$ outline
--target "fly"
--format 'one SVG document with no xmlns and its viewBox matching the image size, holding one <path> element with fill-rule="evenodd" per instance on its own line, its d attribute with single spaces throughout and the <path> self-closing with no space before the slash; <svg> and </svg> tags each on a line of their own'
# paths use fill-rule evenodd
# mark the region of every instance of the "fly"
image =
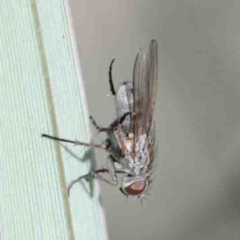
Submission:
<svg viewBox="0 0 240 240">
<path fill-rule="evenodd" d="M 97 148 L 105 150 L 108 154 L 108 167 L 95 170 L 83 176 L 81 176 L 70 183 L 68 187 L 68 193 L 74 184 L 84 178 L 95 177 L 109 184 L 116 186 L 120 185 L 120 191 L 128 196 L 136 196 L 141 199 L 152 182 L 152 177 L 156 161 L 155 154 L 156 150 L 155 141 L 155 126 L 153 118 L 157 91 L 158 69 L 158 48 L 156 40 L 151 40 L 148 51 L 146 54 L 140 49 L 136 57 L 133 70 L 133 81 L 123 82 L 120 86 L 117 92 L 115 90 L 112 77 L 112 69 L 114 58 L 111 62 L 109 69 L 109 81 L 111 93 L 115 97 L 116 119 L 106 128 L 101 128 L 91 116 L 90 117 L 91 122 L 99 132 L 105 132 L 107 136 L 105 141 L 101 144 L 87 143 L 60 138 L 44 134 L 41 136 L 55 140 L 93 148 Z M 103 177 L 107 173 L 109 178 Z"/>
</svg>

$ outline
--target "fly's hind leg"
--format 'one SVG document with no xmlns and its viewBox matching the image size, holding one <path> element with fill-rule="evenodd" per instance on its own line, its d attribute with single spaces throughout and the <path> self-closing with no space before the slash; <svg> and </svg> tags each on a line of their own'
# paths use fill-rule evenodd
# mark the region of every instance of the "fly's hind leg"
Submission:
<svg viewBox="0 0 240 240">
<path fill-rule="evenodd" d="M 110 128 L 111 129 L 117 129 L 117 127 L 123 123 L 127 116 L 131 115 L 131 112 L 128 112 L 126 113 L 122 116 L 119 118 L 118 118 L 111 123 Z"/>
<path fill-rule="evenodd" d="M 108 71 L 109 75 L 109 78 L 110 90 L 113 96 L 117 95 L 116 94 L 116 93 L 113 82 L 112 75 L 112 67 L 115 60 L 114 58 L 113 58 L 110 64 L 109 69 L 109 73 Z"/>
</svg>

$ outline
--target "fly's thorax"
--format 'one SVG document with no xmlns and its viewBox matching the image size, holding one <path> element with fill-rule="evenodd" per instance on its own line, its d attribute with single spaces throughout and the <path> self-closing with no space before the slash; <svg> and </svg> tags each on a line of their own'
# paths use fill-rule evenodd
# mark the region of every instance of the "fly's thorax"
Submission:
<svg viewBox="0 0 240 240">
<path fill-rule="evenodd" d="M 148 168 L 149 162 L 150 162 L 148 150 L 146 148 L 146 151 L 142 152 L 138 152 L 136 153 L 134 158 L 133 159 L 132 154 L 127 154 L 125 157 L 128 161 L 129 168 L 132 169 L 133 174 L 136 176 L 140 176 L 146 173 Z"/>
<path fill-rule="evenodd" d="M 134 162 L 142 168 L 143 168 L 149 164 L 150 160 L 150 156 L 148 146 L 148 139 L 146 134 L 144 134 L 140 136 L 138 141 L 136 142 L 135 151 L 135 160 Z"/>
<path fill-rule="evenodd" d="M 147 134 L 144 134 L 140 136 L 136 144 L 136 152 L 144 152 L 147 146 L 148 141 L 147 136 Z"/>
<path fill-rule="evenodd" d="M 133 133 L 126 133 L 123 131 L 122 131 L 117 130 L 113 132 L 114 137 L 113 135 L 112 139 L 114 139 L 117 144 L 122 151 L 131 152 L 133 151 L 134 145 Z"/>
<path fill-rule="evenodd" d="M 127 152 L 132 152 L 134 149 L 134 137 L 133 133 L 129 132 L 131 133 L 125 135 L 127 136 L 125 137 L 124 142 Z"/>
<path fill-rule="evenodd" d="M 115 149 L 119 149 L 121 152 L 118 159 L 119 162 L 125 166 L 123 167 L 130 169 L 132 175 L 137 176 L 139 176 L 146 173 L 150 161 L 150 157 L 148 147 L 148 143 L 147 139 L 146 134 L 145 134 L 139 138 L 139 141 L 135 144 L 134 140 L 134 136 L 133 133 L 126 134 L 121 132 L 115 131 L 114 133 L 114 137 L 110 138 L 115 140 L 114 146 L 115 145 L 116 145 Z"/>
</svg>

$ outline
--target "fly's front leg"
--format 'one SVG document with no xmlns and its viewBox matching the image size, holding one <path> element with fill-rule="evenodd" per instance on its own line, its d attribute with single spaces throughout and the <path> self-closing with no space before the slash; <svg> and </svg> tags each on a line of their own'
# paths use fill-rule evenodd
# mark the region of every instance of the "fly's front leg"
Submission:
<svg viewBox="0 0 240 240">
<path fill-rule="evenodd" d="M 115 170 L 114 165 L 113 159 L 111 159 L 112 164 L 111 162 L 110 166 L 111 164 L 113 168 L 114 168 L 113 173 L 110 173 L 111 170 L 106 168 L 99 169 L 94 171 L 90 172 L 89 173 L 79 177 L 76 179 L 70 182 L 70 184 L 68 186 L 68 196 L 70 193 L 70 191 L 74 184 L 82 180 L 82 179 L 86 179 L 88 182 L 91 178 L 95 178 L 94 177 L 101 180 L 102 181 L 114 186 L 118 185 L 117 184 L 117 179 L 116 174 L 125 174 L 126 172 L 122 170 Z M 114 180 L 110 180 L 105 178 L 100 174 L 102 173 L 108 173 L 113 176 L 112 179 Z M 110 159 L 109 160 L 110 162 Z"/>
<path fill-rule="evenodd" d="M 113 186 L 116 186 L 118 184 L 117 179 L 116 171 L 115 169 L 113 156 L 112 158 L 111 154 L 108 158 L 108 169 L 101 169 L 94 172 L 93 173 L 94 177 Z M 105 173 L 103 172 L 108 172 L 110 176 L 110 179 L 108 179 L 99 173 Z"/>
<path fill-rule="evenodd" d="M 114 161 L 113 157 L 110 155 L 109 154 L 108 161 L 108 168 L 110 176 L 112 180 L 112 181 L 113 184 L 111 184 L 116 186 L 117 184 L 117 177 L 115 168 Z"/>
</svg>

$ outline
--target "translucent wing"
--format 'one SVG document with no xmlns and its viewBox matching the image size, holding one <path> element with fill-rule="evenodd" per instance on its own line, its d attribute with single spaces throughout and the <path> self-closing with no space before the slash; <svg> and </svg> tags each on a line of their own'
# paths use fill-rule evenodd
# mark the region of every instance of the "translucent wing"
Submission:
<svg viewBox="0 0 240 240">
<path fill-rule="evenodd" d="M 150 44 L 147 56 L 143 53 L 141 49 L 139 51 L 136 57 L 133 73 L 133 96 L 134 100 L 133 109 L 134 111 L 133 116 L 134 126 L 133 126 L 135 146 L 138 141 L 140 136 L 144 134 L 149 134 L 152 124 L 153 117 L 156 97 L 157 86 L 158 70 L 158 55 L 157 42 L 153 39 Z"/>
<path fill-rule="evenodd" d="M 144 98 L 144 90 L 146 82 L 145 83 L 146 69 L 146 57 L 144 53 L 143 54 L 142 49 L 140 49 L 136 57 L 133 73 L 133 128 L 135 147 L 139 137 L 143 131 L 144 125 L 143 127 L 144 119 L 144 115 L 146 114 L 145 110 L 147 106 L 147 104 Z"/>
<path fill-rule="evenodd" d="M 148 105 L 147 110 L 148 114 L 146 114 L 145 124 L 147 133 L 149 132 L 152 125 L 154 112 L 155 105 L 157 92 L 158 74 L 158 48 L 156 40 L 152 40 L 150 44 L 147 59 L 146 76 L 147 88 L 146 92 Z"/>
</svg>

